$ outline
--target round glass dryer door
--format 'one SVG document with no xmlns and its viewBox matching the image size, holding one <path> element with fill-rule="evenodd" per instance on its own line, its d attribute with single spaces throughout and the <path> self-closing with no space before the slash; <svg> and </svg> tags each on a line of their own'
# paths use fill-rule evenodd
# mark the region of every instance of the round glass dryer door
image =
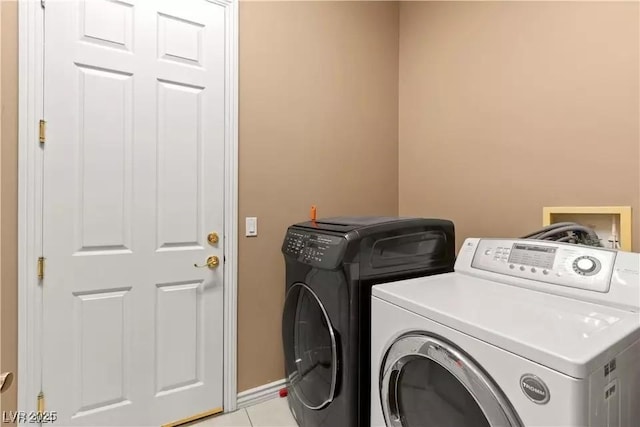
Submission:
<svg viewBox="0 0 640 427">
<path fill-rule="evenodd" d="M 337 377 L 337 359 L 336 336 L 326 311 L 318 297 L 306 284 L 296 283 L 289 290 L 286 296 L 282 325 L 285 356 L 285 369 L 290 388 L 299 400 L 310 409 L 321 409 L 332 401 L 335 393 Z"/>
<path fill-rule="evenodd" d="M 387 426 L 394 427 L 488 427 L 494 426 L 519 427 L 521 424 L 507 401 L 484 373 L 459 351 L 443 341 L 427 336 L 412 335 L 399 338 L 388 350 L 382 372 L 381 393 L 382 404 Z"/>
</svg>

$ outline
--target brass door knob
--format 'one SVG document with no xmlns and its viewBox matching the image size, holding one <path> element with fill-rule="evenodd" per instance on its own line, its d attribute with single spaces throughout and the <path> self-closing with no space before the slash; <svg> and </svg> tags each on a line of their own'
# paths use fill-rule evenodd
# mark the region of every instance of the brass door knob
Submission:
<svg viewBox="0 0 640 427">
<path fill-rule="evenodd" d="M 218 233 L 212 232 L 208 234 L 207 239 L 208 242 L 213 245 L 218 243 L 219 239 Z"/>
<path fill-rule="evenodd" d="M 219 265 L 219 258 L 216 256 L 209 256 L 206 261 L 206 264 L 202 265 L 200 265 L 194 264 L 194 267 L 201 268 L 207 267 L 212 269 L 218 267 Z"/>
</svg>

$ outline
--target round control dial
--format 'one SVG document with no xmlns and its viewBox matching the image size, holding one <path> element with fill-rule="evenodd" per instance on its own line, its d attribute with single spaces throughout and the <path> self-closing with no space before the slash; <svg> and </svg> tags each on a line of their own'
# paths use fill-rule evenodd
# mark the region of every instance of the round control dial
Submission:
<svg viewBox="0 0 640 427">
<path fill-rule="evenodd" d="M 573 263 L 573 268 L 575 272 L 581 275 L 592 275 L 597 273 L 600 269 L 600 262 L 596 258 L 589 256 L 582 256 L 575 259 Z"/>
</svg>

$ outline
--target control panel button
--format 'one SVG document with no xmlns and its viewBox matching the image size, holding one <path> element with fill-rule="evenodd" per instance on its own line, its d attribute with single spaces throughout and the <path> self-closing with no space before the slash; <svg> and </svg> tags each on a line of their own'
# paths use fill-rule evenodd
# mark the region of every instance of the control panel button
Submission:
<svg viewBox="0 0 640 427">
<path fill-rule="evenodd" d="M 549 273 L 549 271 L 545 269 L 544 268 L 543 273 L 544 275 L 548 275 Z"/>
<path fill-rule="evenodd" d="M 588 271 L 592 270 L 596 268 L 596 264 L 592 259 L 586 258 L 582 258 L 578 263 L 578 268 L 581 270 Z"/>
<path fill-rule="evenodd" d="M 491 255 L 492 251 L 491 249 L 487 249 L 484 253 L 486 254 L 484 255 Z"/>
<path fill-rule="evenodd" d="M 515 265 L 514 264 L 510 264 L 509 267 L 510 269 L 514 269 L 515 267 Z"/>
<path fill-rule="evenodd" d="M 536 271 L 536 268 L 531 268 L 531 272 L 534 273 L 536 273 L 537 269 Z"/>
<path fill-rule="evenodd" d="M 591 271 L 596 268 L 595 267 L 595 262 L 592 260 L 588 258 L 583 258 L 577 261 L 577 268 L 583 271 Z"/>
<path fill-rule="evenodd" d="M 520 270 L 523 271 L 527 270 L 526 269 L 524 266 L 520 266 Z"/>
<path fill-rule="evenodd" d="M 597 259 L 590 256 L 580 256 L 574 260 L 573 264 L 573 268 L 575 272 L 583 276 L 596 274 L 599 270 L 599 262 Z"/>
</svg>

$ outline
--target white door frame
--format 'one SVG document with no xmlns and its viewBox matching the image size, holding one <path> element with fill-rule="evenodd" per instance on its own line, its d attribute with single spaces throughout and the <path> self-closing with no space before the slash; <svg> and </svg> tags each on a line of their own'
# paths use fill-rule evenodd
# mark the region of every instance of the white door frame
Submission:
<svg viewBox="0 0 640 427">
<path fill-rule="evenodd" d="M 39 142 L 38 124 L 43 112 L 43 10 L 39 0 L 19 0 L 19 128 L 18 191 L 19 195 L 18 240 L 18 409 L 22 411 L 35 411 L 37 407 L 37 396 L 40 391 L 43 357 L 40 337 L 42 333 L 42 287 L 37 280 L 37 258 L 42 255 L 42 171 L 44 151 Z M 224 324 L 223 402 L 225 412 L 235 411 L 237 403 L 237 309 L 238 179 L 238 0 L 208 0 L 226 8 L 228 26 L 225 30 L 226 46 L 226 87 L 232 89 L 225 92 L 226 115 L 225 122 L 225 134 L 224 247 L 225 262 L 224 275 Z M 45 408 L 53 412 L 57 408 Z"/>
</svg>

